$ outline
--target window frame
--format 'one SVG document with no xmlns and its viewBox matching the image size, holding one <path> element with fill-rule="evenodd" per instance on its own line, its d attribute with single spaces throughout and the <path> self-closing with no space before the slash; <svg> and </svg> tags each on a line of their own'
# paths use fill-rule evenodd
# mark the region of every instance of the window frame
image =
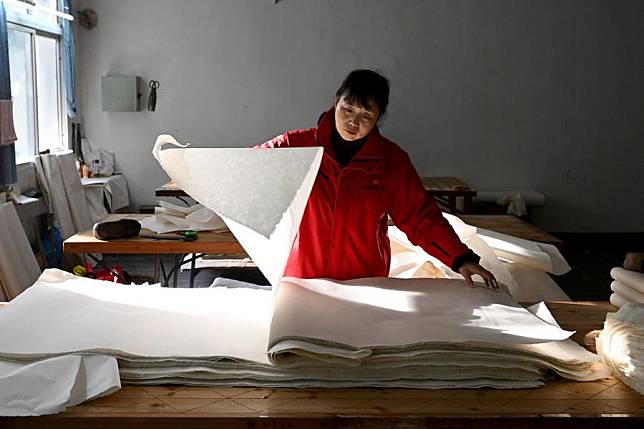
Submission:
<svg viewBox="0 0 644 429">
<path fill-rule="evenodd" d="M 69 150 L 68 127 L 68 120 L 66 112 L 66 107 L 63 68 L 62 47 L 62 31 L 61 18 L 57 18 L 57 24 L 34 18 L 28 13 L 22 13 L 13 8 L 6 7 L 8 3 L 5 3 L 7 18 L 7 29 L 24 32 L 30 34 L 32 86 L 33 99 L 31 103 L 33 111 L 33 118 L 34 148 L 28 159 L 16 159 L 17 164 L 34 161 L 35 156 L 42 150 L 40 146 L 40 130 L 38 112 L 38 101 L 39 97 L 38 89 L 37 54 L 37 36 L 50 38 L 56 40 L 56 69 L 58 117 L 58 147 L 52 148 L 52 152 L 65 151 Z M 61 3 L 57 2 L 57 8 Z"/>
</svg>

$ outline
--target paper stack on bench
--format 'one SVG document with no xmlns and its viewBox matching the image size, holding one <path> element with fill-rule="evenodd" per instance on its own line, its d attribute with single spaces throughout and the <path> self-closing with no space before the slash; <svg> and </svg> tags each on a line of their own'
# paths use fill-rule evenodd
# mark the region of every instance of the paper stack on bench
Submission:
<svg viewBox="0 0 644 429">
<path fill-rule="evenodd" d="M 228 228 L 222 219 L 215 213 L 211 210 L 199 204 L 188 207 L 183 207 L 163 201 L 159 201 L 160 206 L 155 207 L 155 214 L 140 221 L 142 227 L 149 229 L 157 233 L 164 233 L 189 230 L 196 231 L 205 231 L 212 230 L 218 232 L 228 231 Z"/>
<path fill-rule="evenodd" d="M 121 381 L 132 384 L 155 384 L 172 383 L 217 386 L 356 387 L 474 388 L 478 387 L 519 388 L 542 386 L 550 371 L 575 380 L 593 380 L 606 375 L 598 357 L 566 338 L 572 333 L 559 328 L 544 307 L 534 309 L 536 316 L 514 302 L 507 293 L 467 287 L 462 280 L 436 279 L 364 279 L 342 282 L 285 278 L 277 291 L 237 288 L 174 289 L 145 286 L 125 286 L 73 276 L 60 270 L 46 270 L 37 283 L 0 311 L 0 359 L 27 364 L 65 355 L 104 355 L 117 357 Z M 88 378 L 114 379 L 112 374 L 88 374 Z"/>
</svg>

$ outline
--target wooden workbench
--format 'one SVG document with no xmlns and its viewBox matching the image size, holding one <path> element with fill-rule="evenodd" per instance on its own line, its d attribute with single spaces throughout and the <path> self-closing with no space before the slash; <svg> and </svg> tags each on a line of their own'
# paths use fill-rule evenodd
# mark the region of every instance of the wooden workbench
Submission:
<svg viewBox="0 0 644 429">
<path fill-rule="evenodd" d="M 470 225 L 498 232 L 512 236 L 529 240 L 560 246 L 564 244 L 561 240 L 531 224 L 524 221 L 513 215 L 458 215 L 464 222 Z"/>
<path fill-rule="evenodd" d="M 426 191 L 433 196 L 437 203 L 451 213 L 460 213 L 467 214 L 472 212 L 472 199 L 477 195 L 477 191 L 470 188 L 470 186 L 462 180 L 456 177 L 422 177 L 421 179 Z M 463 198 L 463 207 L 462 211 L 457 208 L 457 198 Z"/>
<path fill-rule="evenodd" d="M 612 377 L 592 382 L 578 382 L 557 378 L 550 381 L 543 388 L 508 390 L 482 389 L 427 390 L 415 389 L 280 389 L 237 387 L 215 388 L 176 386 L 127 386 L 115 394 L 74 407 L 59 415 L 33 418 L 0 418 L 0 428 L 137 428 L 145 427 L 164 428 L 176 427 L 185 428 L 391 428 L 395 427 L 414 428 L 434 427 L 489 428 L 497 427 L 526 429 L 547 427 L 586 428 L 608 427 L 612 429 L 644 427 L 644 397 Z M 578 329 L 573 339 L 580 341 L 588 331 L 601 328 L 607 311 L 616 310 L 607 302 L 560 302 L 547 304 L 563 328 Z"/>
<path fill-rule="evenodd" d="M 76 254 L 80 253 L 133 254 L 183 254 L 198 253 L 239 255 L 246 258 L 246 253 L 231 232 L 220 233 L 208 231 L 198 233 L 198 239 L 194 241 L 182 241 L 135 237 L 107 241 L 97 239 L 93 236 L 92 231 L 82 231 L 65 240 L 63 244 L 63 252 Z M 152 215 L 140 214 L 110 214 L 103 220 L 110 221 L 126 218 L 139 220 Z M 153 234 L 151 230 L 143 229 L 143 233 Z"/>
</svg>

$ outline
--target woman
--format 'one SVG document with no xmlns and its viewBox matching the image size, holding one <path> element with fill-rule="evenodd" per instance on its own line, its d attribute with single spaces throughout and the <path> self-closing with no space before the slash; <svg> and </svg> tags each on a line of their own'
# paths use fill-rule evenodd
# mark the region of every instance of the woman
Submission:
<svg viewBox="0 0 644 429">
<path fill-rule="evenodd" d="M 324 152 L 323 159 L 291 252 L 284 275 L 302 278 L 331 278 L 341 280 L 356 278 L 388 276 L 391 256 L 390 245 L 387 234 L 388 215 L 410 240 L 463 276 L 469 285 L 473 286 L 472 275 L 479 274 L 488 287 L 498 288 L 494 276 L 478 264 L 480 258 L 464 245 L 442 215 L 435 202 L 426 192 L 406 152 L 392 142 L 380 135 L 377 124 L 386 111 L 389 95 L 389 84 L 385 77 L 371 70 L 353 70 L 346 78 L 336 93 L 334 106 L 322 115 L 317 128 L 289 131 L 261 145 L 266 148 L 323 146 Z"/>
</svg>

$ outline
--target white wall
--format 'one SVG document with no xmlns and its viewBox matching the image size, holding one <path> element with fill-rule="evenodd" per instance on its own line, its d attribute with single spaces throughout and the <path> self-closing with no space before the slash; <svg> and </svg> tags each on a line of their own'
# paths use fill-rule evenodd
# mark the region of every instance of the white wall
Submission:
<svg viewBox="0 0 644 429">
<path fill-rule="evenodd" d="M 479 190 L 534 189 L 547 195 L 547 206 L 536 212 L 536 223 L 549 231 L 616 232 L 644 231 L 644 143 L 643 2 L 607 0 L 548 1 L 532 0 L 483 1 L 439 0 L 283 0 L 275 6 L 272 0 L 76 0 L 74 9 L 93 8 L 98 12 L 98 26 L 91 30 L 77 28 L 80 115 L 90 142 L 116 153 L 118 165 L 128 178 L 133 204 L 153 204 L 153 190 L 168 179 L 149 153 L 157 134 L 169 133 L 196 146 L 247 146 L 257 144 L 285 130 L 313 126 L 320 112 L 330 106 L 335 91 L 348 71 L 357 67 L 380 68 L 391 80 L 392 92 L 389 113 L 381 128 L 384 134 L 409 151 L 421 175 L 456 175 Z M 137 75 L 160 81 L 157 112 L 105 113 L 100 111 L 100 76 L 112 73 Z"/>
</svg>

